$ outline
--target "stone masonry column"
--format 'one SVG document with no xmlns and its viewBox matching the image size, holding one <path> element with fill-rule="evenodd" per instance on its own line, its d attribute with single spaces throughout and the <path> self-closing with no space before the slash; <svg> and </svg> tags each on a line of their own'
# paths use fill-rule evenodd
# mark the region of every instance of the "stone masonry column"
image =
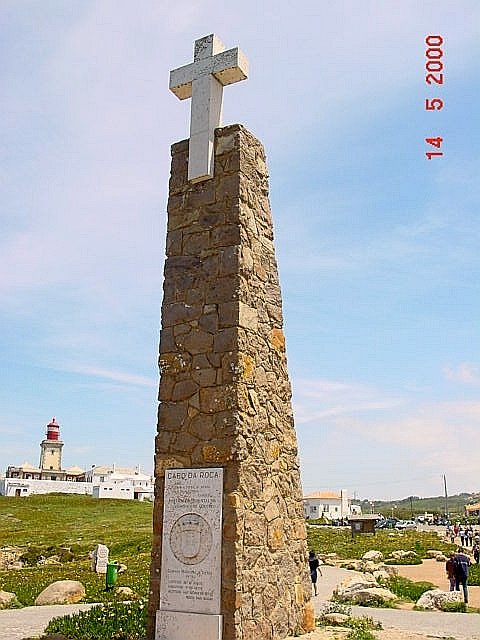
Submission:
<svg viewBox="0 0 480 640">
<path fill-rule="evenodd" d="M 156 483 L 148 635 L 153 640 L 155 611 L 159 608 L 164 478 L 165 468 L 224 467 L 221 612 L 223 616 L 223 640 L 278 640 L 296 632 L 313 630 L 314 625 L 299 468 L 285 352 L 280 287 L 275 259 L 266 162 L 262 144 L 239 124 L 216 130 L 214 178 L 194 184 L 187 181 L 188 140 L 173 145 L 168 212 L 168 223 L 159 367 L 161 371 L 155 465 Z"/>
</svg>

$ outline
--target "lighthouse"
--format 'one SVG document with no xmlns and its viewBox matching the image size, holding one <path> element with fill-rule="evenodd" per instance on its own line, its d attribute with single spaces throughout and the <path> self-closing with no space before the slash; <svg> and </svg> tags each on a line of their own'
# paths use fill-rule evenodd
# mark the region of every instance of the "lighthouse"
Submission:
<svg viewBox="0 0 480 640">
<path fill-rule="evenodd" d="M 47 470 L 60 471 L 62 468 L 62 453 L 63 443 L 60 439 L 60 428 L 54 416 L 51 422 L 47 425 L 46 432 L 46 438 L 41 442 L 40 467 L 41 470 Z"/>
</svg>

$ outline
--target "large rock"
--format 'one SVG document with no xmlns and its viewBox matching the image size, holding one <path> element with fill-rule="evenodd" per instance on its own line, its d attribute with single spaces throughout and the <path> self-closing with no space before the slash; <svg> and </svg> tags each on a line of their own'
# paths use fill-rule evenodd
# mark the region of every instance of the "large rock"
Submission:
<svg viewBox="0 0 480 640">
<path fill-rule="evenodd" d="M 352 603 L 360 605 L 375 605 L 381 602 L 386 603 L 391 602 L 397 599 L 397 597 L 394 593 L 387 589 L 382 587 L 374 587 L 367 589 L 363 589 L 356 592 L 351 596 Z"/>
<path fill-rule="evenodd" d="M 65 580 L 61 581 L 57 581 L 51 584 L 42 591 L 36 599 L 34 605 L 40 605 L 65 604 L 73 604 L 82 600 L 85 595 L 85 589 L 81 582 L 70 580 Z"/>
<path fill-rule="evenodd" d="M 17 598 L 15 594 L 13 593 L 0 590 L 0 609 L 4 609 L 9 607 L 15 603 L 17 602 Z"/>
<path fill-rule="evenodd" d="M 323 615 L 322 618 L 329 623 L 333 625 L 343 625 L 348 619 L 349 621 L 350 616 L 344 614 L 332 612 L 333 613 L 328 613 Z"/>
<path fill-rule="evenodd" d="M 389 580 L 390 576 L 388 572 L 383 569 L 378 569 L 373 572 L 374 577 L 379 583 L 383 583 Z"/>
<path fill-rule="evenodd" d="M 365 561 L 372 561 L 376 563 L 382 562 L 384 558 L 383 554 L 379 551 L 375 550 L 370 550 L 363 555 L 362 558 Z"/>
<path fill-rule="evenodd" d="M 362 571 L 364 564 L 362 560 L 357 560 L 353 559 L 355 560 L 348 560 L 339 564 L 340 567 L 349 570 L 357 571 L 358 572 Z"/>
<path fill-rule="evenodd" d="M 337 587 L 334 593 L 336 598 L 340 601 L 344 601 L 355 604 L 367 604 L 373 601 L 377 602 L 380 600 L 384 602 L 388 602 L 397 599 L 397 596 L 387 589 L 380 587 L 371 573 L 363 574 L 356 573 L 345 580 Z"/>
<path fill-rule="evenodd" d="M 412 557 L 417 557 L 417 553 L 413 551 L 397 550 L 398 551 L 394 551 L 391 553 L 391 557 L 395 559 L 402 559 Z"/>
<path fill-rule="evenodd" d="M 362 571 L 370 573 L 374 573 L 378 568 L 379 565 L 375 563 L 376 562 L 369 560 L 365 560 L 367 561 L 363 561 Z"/>
<path fill-rule="evenodd" d="M 394 566 L 392 565 L 382 564 L 378 566 L 378 571 L 383 571 L 387 573 L 390 577 L 398 575 L 398 569 Z"/>
<path fill-rule="evenodd" d="M 430 610 L 442 610 L 442 608 L 445 603 L 456 602 L 461 602 L 462 599 L 459 591 L 443 591 L 439 589 L 433 589 L 422 594 L 416 603 L 417 607 Z"/>
<path fill-rule="evenodd" d="M 10 546 L 7 546 L 0 548 L 0 570 L 4 570 L 8 569 L 11 564 L 17 561 L 19 557 L 23 554 L 24 550 L 23 548 Z"/>
</svg>

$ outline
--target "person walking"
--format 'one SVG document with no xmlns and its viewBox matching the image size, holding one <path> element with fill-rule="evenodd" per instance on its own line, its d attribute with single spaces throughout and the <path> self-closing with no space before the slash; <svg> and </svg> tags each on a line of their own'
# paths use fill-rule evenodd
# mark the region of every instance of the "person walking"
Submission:
<svg viewBox="0 0 480 640">
<path fill-rule="evenodd" d="M 456 582 L 455 587 L 456 591 L 460 591 L 460 585 L 462 585 L 464 598 L 464 602 L 468 604 L 468 581 L 469 567 L 471 566 L 471 562 L 470 557 L 465 554 L 460 548 L 454 557 L 455 573 Z"/>
<path fill-rule="evenodd" d="M 320 569 L 320 562 L 313 550 L 309 551 L 309 561 L 310 575 L 314 591 L 314 595 L 317 596 L 317 584 L 318 572 L 322 577 L 322 573 Z"/>
<path fill-rule="evenodd" d="M 480 545 L 477 543 L 475 543 L 472 550 L 474 559 L 476 564 L 479 564 L 480 560 Z"/>
<path fill-rule="evenodd" d="M 473 530 L 471 526 L 469 526 L 466 532 L 467 536 L 467 546 L 473 546 L 473 539 L 474 535 Z"/>
<path fill-rule="evenodd" d="M 449 581 L 450 587 L 449 591 L 454 591 L 456 587 L 455 563 L 455 552 L 451 552 L 449 558 L 446 562 L 446 571 L 447 577 Z"/>
<path fill-rule="evenodd" d="M 462 547 L 465 546 L 466 534 L 465 530 L 463 526 L 461 526 L 459 530 L 458 534 L 460 538 L 460 542 Z"/>
</svg>

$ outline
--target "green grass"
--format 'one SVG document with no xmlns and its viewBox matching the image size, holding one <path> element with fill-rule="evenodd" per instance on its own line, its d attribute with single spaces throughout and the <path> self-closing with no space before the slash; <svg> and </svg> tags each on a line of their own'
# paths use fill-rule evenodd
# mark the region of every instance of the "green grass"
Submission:
<svg viewBox="0 0 480 640">
<path fill-rule="evenodd" d="M 391 576 L 387 582 L 386 580 L 385 586 L 401 599 L 415 602 L 420 598 L 423 593 L 432 589 L 437 588 L 431 582 L 414 582 L 407 578 L 400 576 Z"/>
<path fill-rule="evenodd" d="M 400 532 L 392 530 L 378 530 L 375 535 L 368 534 L 357 535 L 352 539 L 350 530 L 330 527 L 326 528 L 308 527 L 308 544 L 310 549 L 314 549 L 318 553 L 336 553 L 340 559 L 360 559 L 364 553 L 372 549 L 381 551 L 386 559 L 393 551 L 402 549 L 406 551 L 415 551 L 420 558 L 425 557 L 427 549 L 437 549 L 447 554 L 451 551 L 456 549 L 455 545 L 442 542 L 434 532 L 420 532 L 408 530 L 404 532 Z"/>
<path fill-rule="evenodd" d="M 105 576 L 91 572 L 88 554 L 98 542 L 105 544 L 110 548 L 110 560 L 116 560 L 127 565 L 127 571 L 118 575 L 118 586 L 130 586 L 139 597 L 145 597 L 148 593 L 152 523 L 152 503 L 142 502 L 92 498 L 88 496 L 68 495 L 36 495 L 25 498 L 12 498 L 0 497 L 0 546 L 25 546 L 25 552 L 33 566 L 27 566 L 20 571 L 0 571 L 0 589 L 16 593 L 18 600 L 25 605 L 31 605 L 42 590 L 56 580 L 71 579 L 78 580 L 84 584 L 86 591 L 85 602 L 105 602 L 115 599 L 115 591 L 105 592 Z M 35 565 L 34 560 L 37 555 L 51 556 L 60 552 L 62 547 L 72 548 L 73 557 L 65 553 L 65 561 L 60 565 Z"/>
<path fill-rule="evenodd" d="M 128 501 L 108 499 L 95 499 L 89 496 L 57 494 L 35 495 L 20 499 L 0 496 L 0 547 L 6 545 L 48 547 L 52 545 L 73 546 L 80 552 L 89 553 L 97 543 L 103 543 L 109 546 L 112 555 L 119 555 L 137 546 L 137 551 L 149 551 L 151 544 L 152 518 L 152 504 L 148 502 Z"/>
</svg>

